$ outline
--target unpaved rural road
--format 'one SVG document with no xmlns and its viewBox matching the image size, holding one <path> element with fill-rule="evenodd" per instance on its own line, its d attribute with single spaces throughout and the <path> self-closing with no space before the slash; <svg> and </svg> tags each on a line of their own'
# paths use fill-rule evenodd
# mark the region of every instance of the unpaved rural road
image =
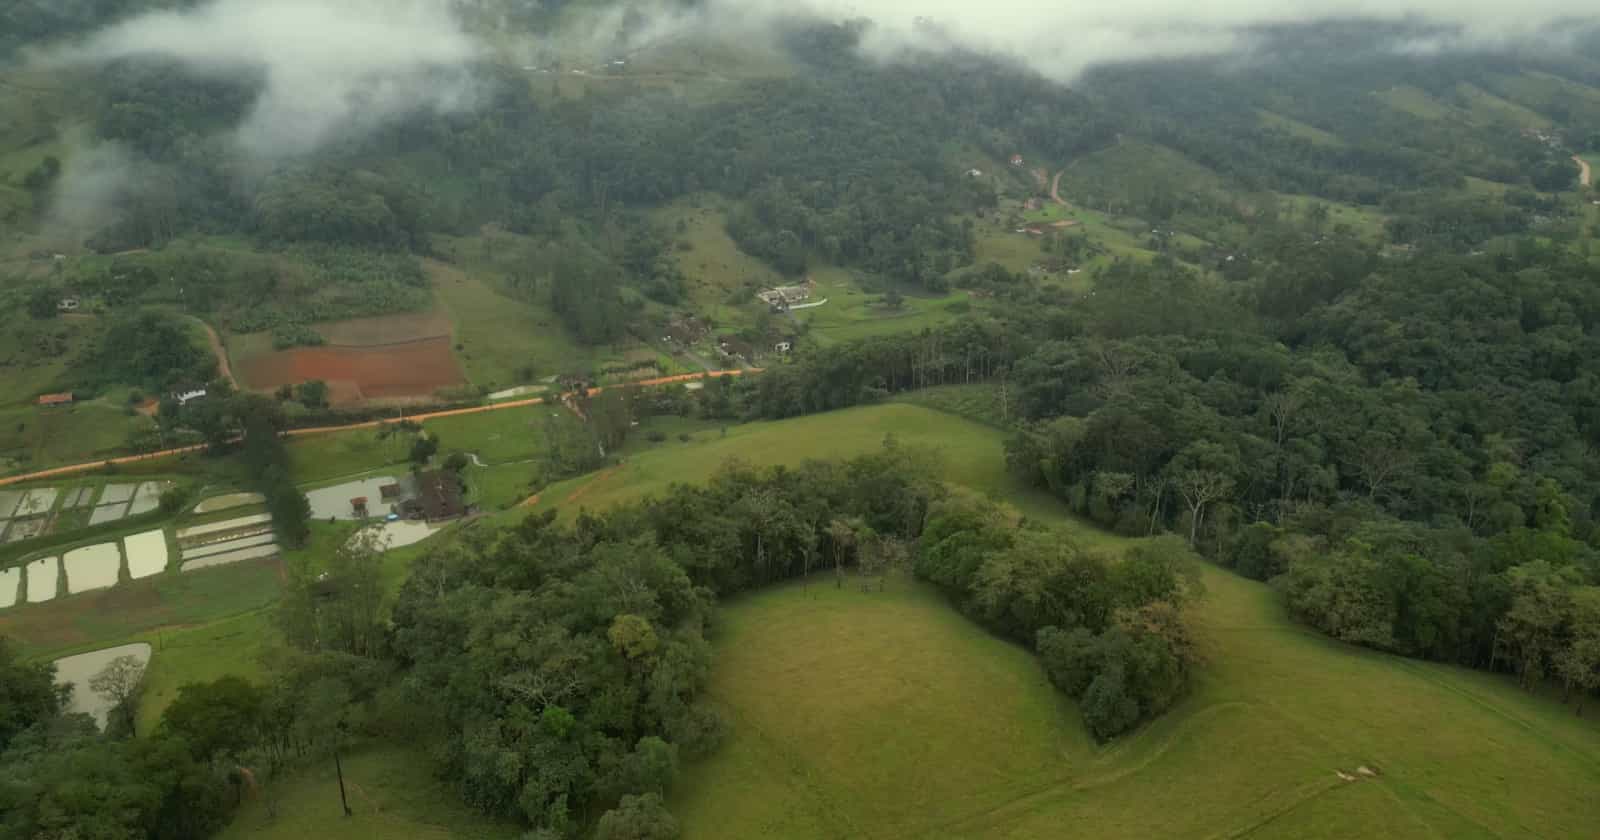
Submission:
<svg viewBox="0 0 1600 840">
<path fill-rule="evenodd" d="M 1580 168 L 1580 184 L 1587 187 L 1592 185 L 1592 173 L 1591 166 L 1587 160 L 1575 155 L 1571 159 L 1578 164 Z"/>
<path fill-rule="evenodd" d="M 218 364 L 220 375 L 230 383 L 238 391 L 239 385 L 232 371 L 227 351 L 221 337 L 210 324 L 200 319 L 191 316 L 191 320 L 200 325 L 205 332 L 210 346 Z"/>
<path fill-rule="evenodd" d="M 149 453 L 88 462 L 15 476 L 0 478 L 0 487 L 32 480 L 58 477 L 86 472 L 109 465 L 120 465 L 160 459 L 204 450 L 207 446 L 200 444 Z M 421 424 L 431 420 L 497 411 L 543 404 L 543 397 L 494 404 L 411 415 L 402 419 Z M 640 381 L 612 387 L 645 387 L 760 372 L 761 368 L 748 368 L 744 370 L 710 371 L 705 373 L 687 374 Z M 400 422 L 401 418 L 367 421 L 341 425 L 289 430 L 286 435 L 296 437 L 377 427 L 387 424 Z M 589 389 L 589 395 L 601 393 L 603 388 Z"/>
<path fill-rule="evenodd" d="M 1051 182 L 1050 189 L 1050 197 L 1059 205 L 1066 206 L 1067 202 L 1062 199 L 1059 194 L 1059 185 L 1061 178 L 1064 173 L 1064 169 L 1055 173 Z"/>
</svg>

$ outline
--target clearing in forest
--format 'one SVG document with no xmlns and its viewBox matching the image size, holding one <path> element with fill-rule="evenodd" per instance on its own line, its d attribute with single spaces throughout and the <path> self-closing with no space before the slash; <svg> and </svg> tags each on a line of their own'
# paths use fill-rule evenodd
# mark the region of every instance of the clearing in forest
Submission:
<svg viewBox="0 0 1600 840">
<path fill-rule="evenodd" d="M 1392 657 L 1332 642 L 1293 625 L 1270 588 L 1207 565 L 1203 579 L 1209 594 L 1192 615 L 1205 663 L 1194 692 L 1164 717 L 1103 748 L 1088 740 L 1075 707 L 1049 685 L 1037 662 L 1024 650 L 990 636 L 920 583 L 898 579 L 884 592 L 862 593 L 852 582 L 837 590 L 825 576 L 731 600 L 722 609 L 710 695 L 730 713 L 731 737 L 712 758 L 690 765 L 669 802 L 687 837 L 711 840 L 780 835 L 787 838 L 892 837 L 1056 838 L 1069 824 L 1075 837 L 1338 837 L 1585 836 L 1600 817 L 1600 802 L 1589 794 L 1600 780 L 1600 729 L 1553 702 L 1525 694 L 1497 676 Z"/>
</svg>

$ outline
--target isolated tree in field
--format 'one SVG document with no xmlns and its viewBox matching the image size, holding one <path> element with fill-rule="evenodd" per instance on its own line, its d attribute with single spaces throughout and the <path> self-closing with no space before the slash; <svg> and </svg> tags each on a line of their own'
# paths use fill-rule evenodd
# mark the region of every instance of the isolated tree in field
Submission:
<svg viewBox="0 0 1600 840">
<path fill-rule="evenodd" d="M 111 714 L 117 717 L 129 736 L 135 735 L 135 723 L 136 701 L 143 687 L 145 664 L 136 656 L 126 655 L 115 658 L 89 679 L 89 689 L 112 705 Z"/>
<path fill-rule="evenodd" d="M 1168 467 L 1172 485 L 1183 498 L 1189 510 L 1190 517 L 1189 544 L 1194 546 L 1207 505 L 1227 497 L 1232 491 L 1234 483 L 1230 473 L 1235 465 L 1231 456 L 1218 445 L 1210 442 L 1200 442 L 1189 445 Z"/>
</svg>

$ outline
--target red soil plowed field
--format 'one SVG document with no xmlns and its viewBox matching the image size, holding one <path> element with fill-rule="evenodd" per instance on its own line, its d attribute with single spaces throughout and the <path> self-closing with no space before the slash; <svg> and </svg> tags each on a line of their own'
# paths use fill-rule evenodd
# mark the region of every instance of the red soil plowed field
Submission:
<svg viewBox="0 0 1600 840">
<path fill-rule="evenodd" d="M 431 396 L 437 389 L 464 383 L 463 373 L 453 354 L 448 336 L 389 345 L 368 347 L 308 347 L 273 353 L 251 359 L 240 365 L 244 377 L 251 387 L 265 391 L 318 378 L 329 383 L 331 400 L 340 405 L 362 400 Z"/>
</svg>

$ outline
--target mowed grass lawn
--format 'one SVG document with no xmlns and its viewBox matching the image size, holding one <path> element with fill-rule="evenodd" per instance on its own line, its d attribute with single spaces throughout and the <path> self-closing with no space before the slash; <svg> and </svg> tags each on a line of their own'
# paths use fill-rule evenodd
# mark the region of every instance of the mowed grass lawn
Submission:
<svg viewBox="0 0 1600 840">
<path fill-rule="evenodd" d="M 1269 588 L 1207 566 L 1207 596 L 1193 616 L 1205 662 L 1195 691 L 1164 717 L 1125 739 L 1100 748 L 1087 739 L 1074 707 L 1052 689 L 1029 653 L 985 634 L 921 585 L 900 579 L 884 593 L 834 589 L 826 580 L 772 589 L 730 601 L 722 610 L 710 694 L 730 713 L 731 738 L 715 756 L 690 766 L 671 797 L 687 840 L 889 837 L 1096 838 L 1203 837 L 1341 838 L 1352 837 L 1590 837 L 1600 815 L 1600 729 L 1548 700 L 1528 696 L 1498 677 L 1390 657 L 1337 644 L 1293 626 Z"/>
</svg>

